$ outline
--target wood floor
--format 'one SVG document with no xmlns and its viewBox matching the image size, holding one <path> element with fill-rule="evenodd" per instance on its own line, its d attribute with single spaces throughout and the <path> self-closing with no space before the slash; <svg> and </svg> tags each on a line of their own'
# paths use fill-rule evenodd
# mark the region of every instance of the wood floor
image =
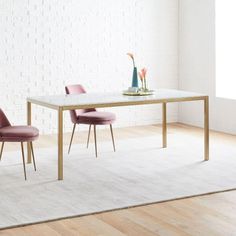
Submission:
<svg viewBox="0 0 236 236">
<path fill-rule="evenodd" d="M 143 236 L 155 235 L 170 236 L 178 235 L 183 236 L 187 235 L 196 236 L 236 236 L 236 191 L 229 191 L 215 194 L 166 202 L 162 203 L 132 208 L 110 212 L 86 216 L 51 222 L 16 228 L 4 230 L 0 231 L 0 235 L 35 236 L 58 236 L 83 235 L 81 236 L 104 235 L 113 236 L 120 235 Z M 132 138 L 136 138 L 141 135 L 150 136 L 162 131 L 160 126 L 145 126 L 139 127 L 115 129 L 116 139 Z M 191 133 L 191 135 L 202 136 L 202 130 L 197 128 L 186 126 L 179 124 L 173 124 L 168 126 L 168 133 L 174 132 L 183 133 Z M 236 136 L 214 132 L 211 132 L 211 142 L 223 142 L 234 146 L 236 141 Z M 46 147 L 55 145 L 57 136 L 51 135 L 49 136 L 41 136 L 40 140 L 35 143 L 35 147 Z M 110 140 L 109 130 L 99 130 L 98 135 L 98 140 Z M 80 135 L 75 138 L 75 143 L 85 143 L 87 132 L 80 132 Z M 19 148 L 16 144 L 7 144 L 6 151 L 15 150 Z M 69 143 L 69 134 L 65 134 L 65 144 Z"/>
</svg>

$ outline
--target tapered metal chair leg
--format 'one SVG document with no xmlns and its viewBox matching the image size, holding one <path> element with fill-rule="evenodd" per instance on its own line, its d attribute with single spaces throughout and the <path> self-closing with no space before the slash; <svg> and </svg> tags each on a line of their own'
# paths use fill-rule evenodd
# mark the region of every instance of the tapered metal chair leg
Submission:
<svg viewBox="0 0 236 236">
<path fill-rule="evenodd" d="M 2 144 L 0 154 L 0 160 L 1 160 L 4 146 L 4 142 L 2 142 Z"/>
<path fill-rule="evenodd" d="M 76 124 L 74 124 L 71 137 L 68 151 L 68 155 L 70 152 L 73 139 L 76 126 Z"/>
<path fill-rule="evenodd" d="M 91 125 L 89 125 L 89 129 L 87 141 L 87 149 L 89 146 L 90 135 L 91 129 Z"/>
<path fill-rule="evenodd" d="M 24 173 L 25 180 L 27 180 L 26 173 L 25 160 L 24 153 L 24 149 L 23 142 L 21 142 L 21 146 L 22 156 L 23 163 Z"/>
<path fill-rule="evenodd" d="M 30 142 L 31 152 L 32 152 L 32 156 L 34 168 L 35 172 L 36 170 L 36 166 L 34 153 L 33 144 L 34 143 Z"/>
<path fill-rule="evenodd" d="M 97 158 L 97 144 L 96 131 L 96 125 L 94 125 L 94 134 L 95 148 L 95 152 Z"/>
<path fill-rule="evenodd" d="M 114 153 L 116 151 L 115 147 L 115 143 L 114 138 L 112 125 L 110 123 L 110 129 L 112 138 Z"/>
</svg>

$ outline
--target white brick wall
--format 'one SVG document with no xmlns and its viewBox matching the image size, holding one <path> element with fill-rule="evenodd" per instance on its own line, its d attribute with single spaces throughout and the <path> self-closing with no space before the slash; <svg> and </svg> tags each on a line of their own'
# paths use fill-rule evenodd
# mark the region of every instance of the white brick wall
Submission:
<svg viewBox="0 0 236 236">
<path fill-rule="evenodd" d="M 130 51 L 136 54 L 138 67 L 145 65 L 148 69 L 148 78 L 150 87 L 160 87 L 177 88 L 178 84 L 178 0 L 34 0 L 0 0 L 0 107 L 4 109 L 13 123 L 26 123 L 26 96 L 57 94 L 64 93 L 65 84 L 81 83 L 90 91 L 121 91 L 131 85 L 132 65 L 125 53 Z M 117 113 L 117 126 L 123 126 L 156 123 L 160 120 L 161 114 L 158 106 L 115 108 L 108 109 Z M 42 133 L 49 133 L 56 130 L 57 124 L 55 111 L 33 106 L 33 124 L 39 127 Z M 169 111 L 169 118 L 172 122 L 177 120 L 177 107 L 172 105 Z M 66 122 L 66 130 L 71 128 L 68 114 L 65 114 Z"/>
</svg>

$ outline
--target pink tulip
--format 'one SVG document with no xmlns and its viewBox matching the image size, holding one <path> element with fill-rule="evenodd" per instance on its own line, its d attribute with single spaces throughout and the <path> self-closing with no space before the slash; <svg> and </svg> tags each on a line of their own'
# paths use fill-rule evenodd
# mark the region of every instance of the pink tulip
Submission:
<svg viewBox="0 0 236 236">
<path fill-rule="evenodd" d="M 131 58 L 133 62 L 133 66 L 135 67 L 134 55 L 131 53 L 127 53 L 127 55 Z"/>
<path fill-rule="evenodd" d="M 146 81 L 146 77 L 147 69 L 145 68 L 144 67 L 141 71 L 142 76 L 143 80 L 141 81 L 144 81 L 144 88 L 145 92 L 147 89 L 148 91 Z"/>
<path fill-rule="evenodd" d="M 141 72 L 137 73 L 139 74 L 139 77 L 141 81 L 142 85 L 142 89 L 144 89 L 144 78 L 142 73 Z"/>
<path fill-rule="evenodd" d="M 134 57 L 132 53 L 127 53 L 127 55 L 131 57 L 132 61 L 134 58 Z"/>
<path fill-rule="evenodd" d="M 144 79 L 143 76 L 144 75 L 140 72 L 138 73 L 141 81 Z"/>
<path fill-rule="evenodd" d="M 145 80 L 146 77 L 147 69 L 145 68 L 144 67 L 141 71 L 142 75 Z"/>
</svg>

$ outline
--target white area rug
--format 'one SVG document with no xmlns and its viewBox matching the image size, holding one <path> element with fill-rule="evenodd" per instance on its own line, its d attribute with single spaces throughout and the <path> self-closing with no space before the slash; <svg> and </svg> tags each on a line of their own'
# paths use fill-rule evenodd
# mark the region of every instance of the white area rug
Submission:
<svg viewBox="0 0 236 236">
<path fill-rule="evenodd" d="M 161 149 L 161 136 L 126 140 L 117 142 L 117 152 L 113 154 L 111 142 L 99 142 L 99 158 L 95 159 L 93 142 L 88 150 L 82 145 L 73 145 L 70 156 L 64 155 L 64 181 L 57 181 L 57 147 L 49 149 L 35 149 L 38 172 L 34 172 L 33 166 L 27 165 L 28 180 L 24 181 L 20 152 L 5 152 L 0 163 L 0 228 L 15 226 L 92 213 L 150 203 L 236 188 L 236 147 L 220 144 L 211 145 L 210 161 L 203 163 L 203 140 L 186 135 L 169 134 L 168 149 Z"/>
</svg>

